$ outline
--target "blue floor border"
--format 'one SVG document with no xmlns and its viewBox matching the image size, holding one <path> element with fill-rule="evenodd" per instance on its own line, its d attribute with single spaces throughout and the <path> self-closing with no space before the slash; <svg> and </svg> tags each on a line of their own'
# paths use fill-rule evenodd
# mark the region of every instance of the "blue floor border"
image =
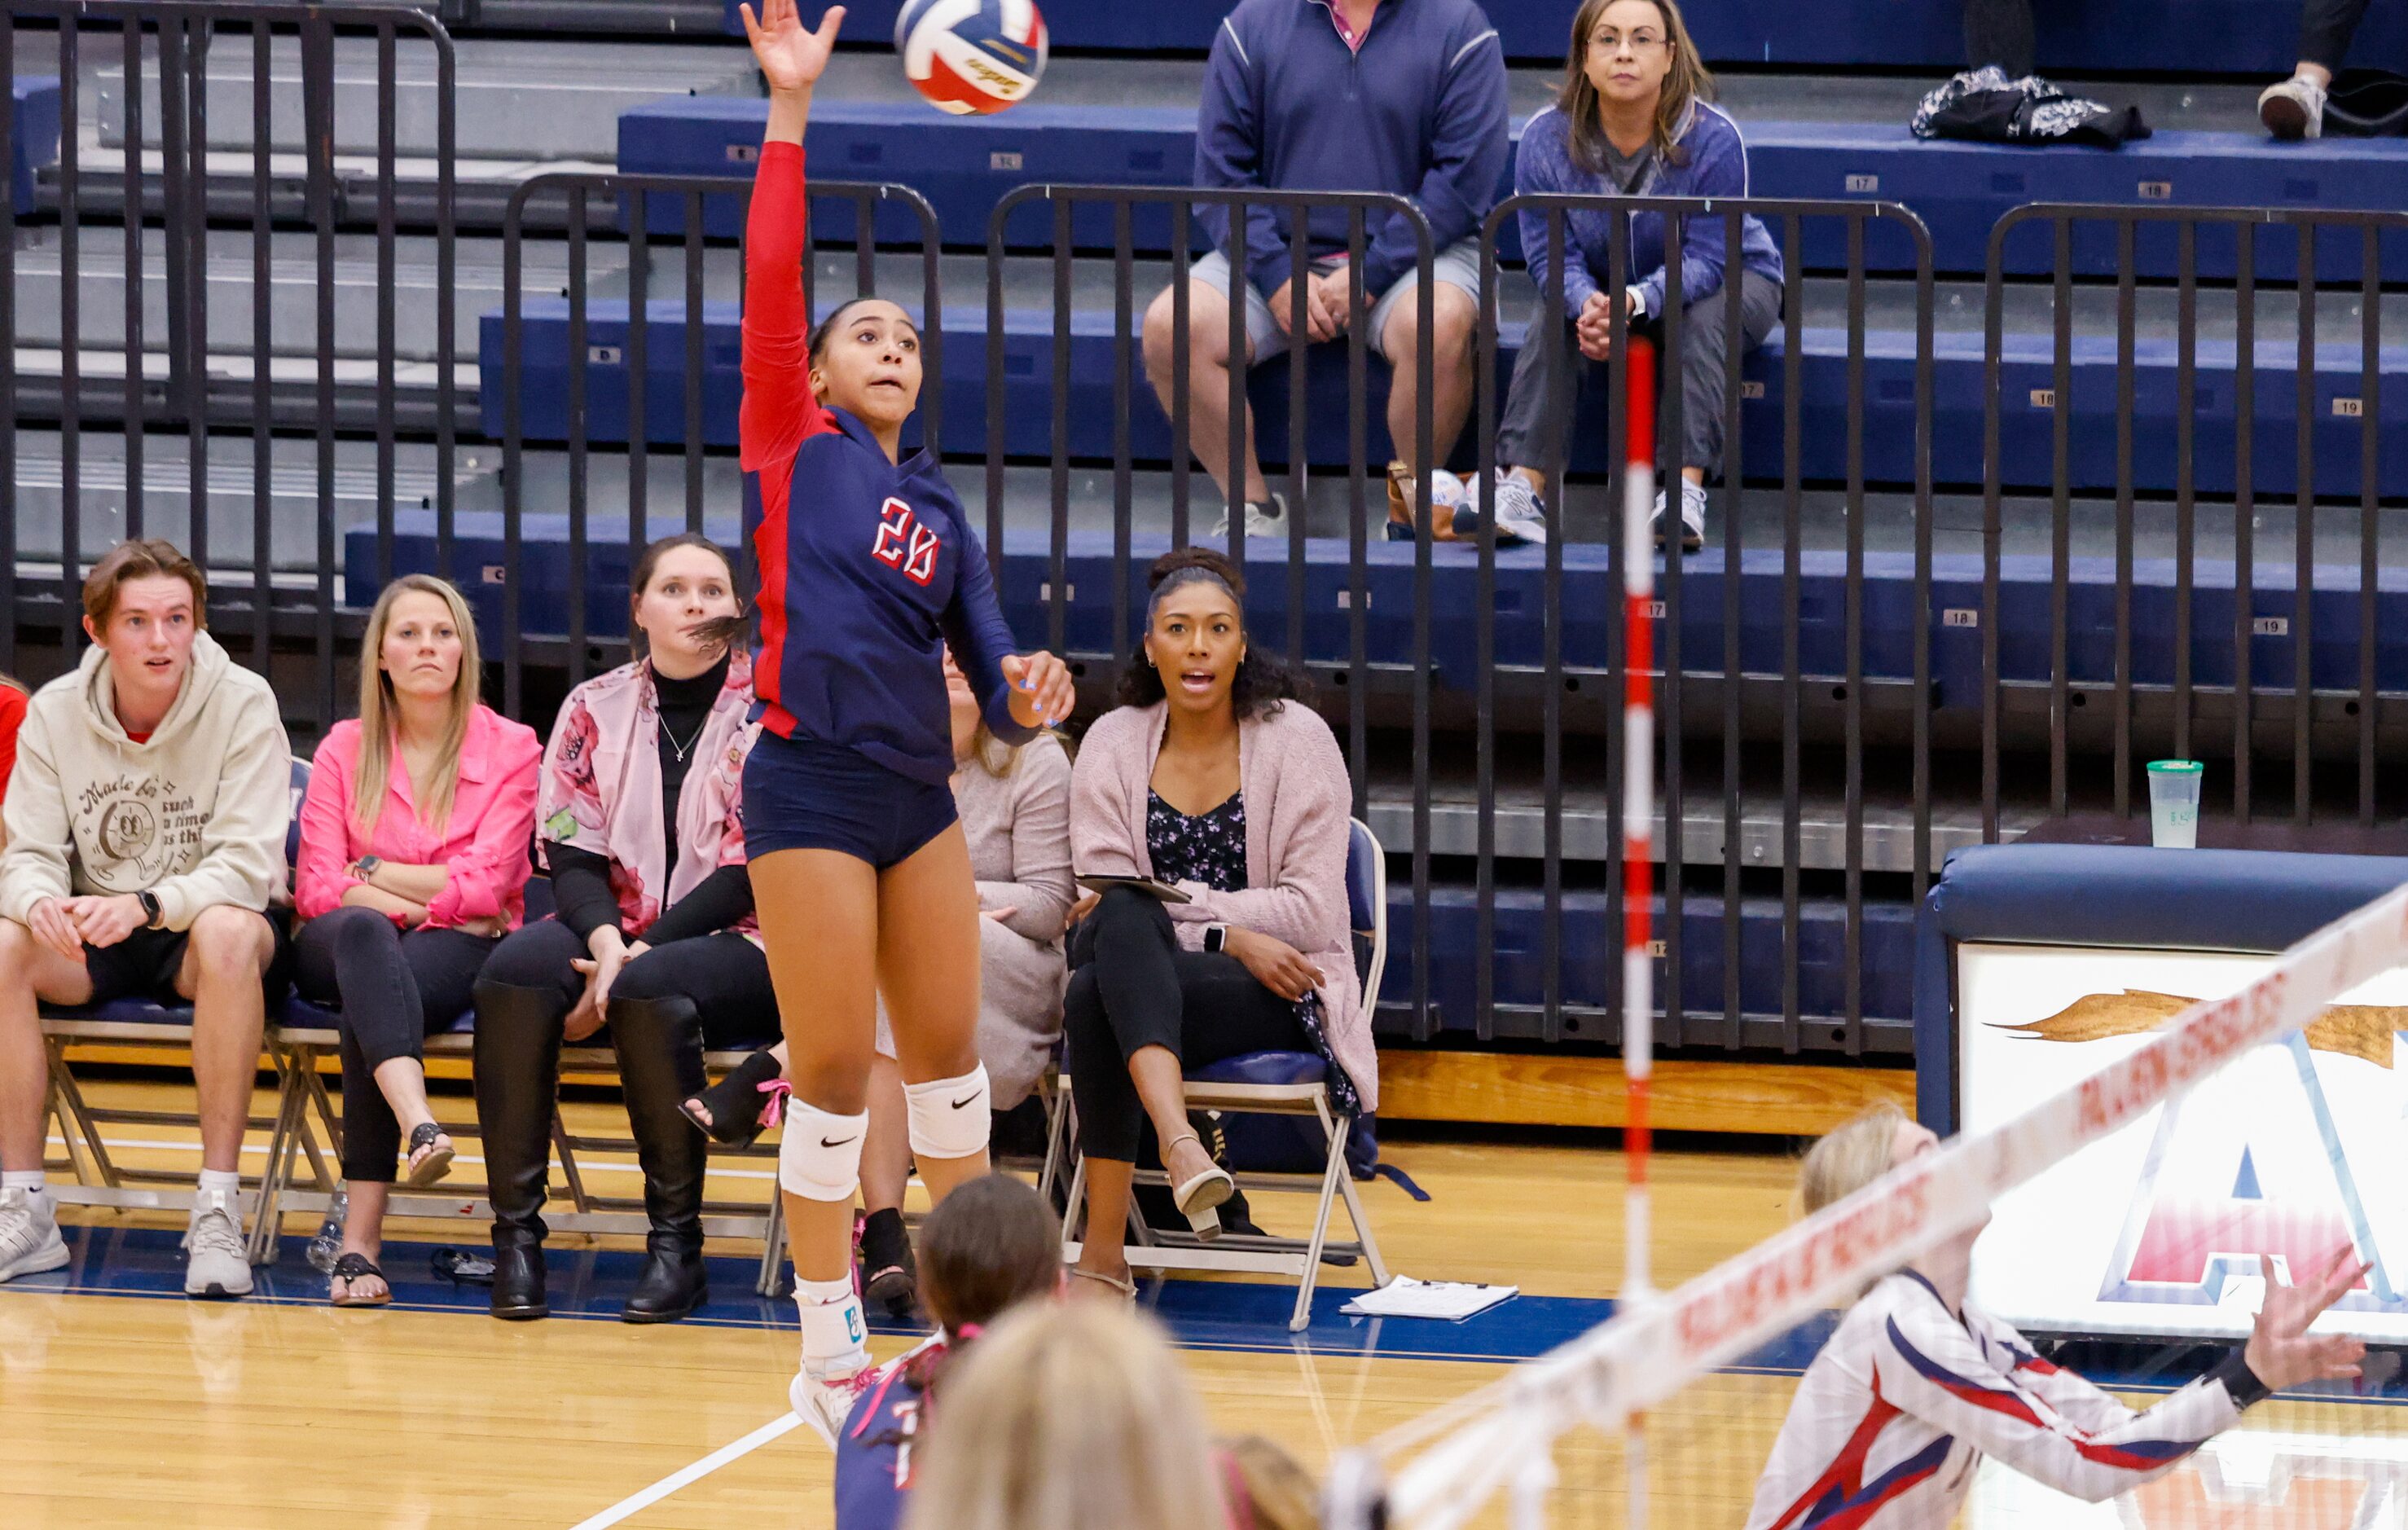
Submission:
<svg viewBox="0 0 2408 1530">
<path fill-rule="evenodd" d="M 1293 1287 L 1255 1282 L 1151 1280 L 1140 1282 L 1140 1305 L 1168 1325 L 1178 1344 L 1188 1349 L 1508 1364 L 1540 1355 L 1605 1321 L 1615 1308 L 1609 1300 L 1521 1294 L 1461 1323 L 1351 1317 L 1339 1309 L 1359 1293 L 1353 1286 L 1317 1289 L 1307 1330 L 1289 1334 Z M 0 1284 L 0 1293 L 183 1299 L 180 1235 L 173 1230 L 62 1225 L 71 1260 L 64 1269 Z M 641 1266 L 641 1252 L 554 1247 L 548 1254 L 548 1293 L 554 1320 L 614 1323 Z M 454 1282 L 433 1273 L 432 1255 L 441 1246 L 485 1252 L 481 1242 L 446 1244 L 388 1241 L 380 1260 L 394 1294 L 394 1309 L 486 1317 L 487 1288 Z M 796 1322 L 791 1300 L 761 1298 L 753 1290 L 758 1260 L 733 1255 L 710 1257 L 710 1300 L 686 1323 L 711 1327 L 791 1329 Z M 308 1265 L 306 1237 L 285 1237 L 274 1264 L 257 1267 L 251 1302 L 301 1306 L 323 1304 L 327 1279 Z M 872 1332 L 895 1336 L 918 1331 L 890 1323 L 873 1322 Z"/>
<path fill-rule="evenodd" d="M 1140 1306 L 1165 1323 L 1181 1348 L 1205 1351 L 1302 1354 L 1318 1358 L 1510 1364 L 1544 1354 L 1606 1321 L 1617 1308 L 1612 1300 L 1522 1294 L 1461 1323 L 1353 1317 L 1340 1311 L 1358 1292 L 1351 1286 L 1316 1290 L 1308 1328 L 1291 1335 L 1292 1286 L 1256 1282 L 1149 1280 L 1140 1282 Z M 64 1225 L 71 1261 L 64 1269 L 0 1283 L 0 1295 L 69 1294 L 183 1300 L 180 1235 L 174 1230 Z M 2139 1393 L 2170 1391 L 2214 1366 L 2223 1356 L 2218 1345 L 2076 1339 L 2052 1349 L 2057 1357 L 2102 1385 Z M 644 1258 L 639 1251 L 554 1248 L 548 1258 L 552 1319 L 572 1322 L 615 1322 Z M 387 1242 L 381 1262 L 395 1294 L 392 1309 L 488 1318 L 486 1287 L 454 1282 L 433 1273 L 432 1255 L 441 1247 L 485 1252 L 482 1243 Z M 685 1323 L 704 1327 L 788 1330 L 796 1326 L 791 1300 L 756 1295 L 757 1259 L 730 1255 L 709 1258 L 711 1299 Z M 325 1301 L 326 1279 L 307 1264 L 308 1238 L 285 1237 L 275 1264 L 257 1267 L 251 1302 L 286 1306 L 318 1306 Z M 1825 1312 L 1724 1368 L 1728 1372 L 1782 1376 L 1800 1375 L 1837 1324 L 1838 1314 Z M 2398 1348 L 2371 1352 L 2368 1380 L 2353 1393 L 2318 1388 L 2315 1399 L 2408 1406 L 2408 1369 Z M 923 1330 L 873 1321 L 872 1333 L 904 1337 Z"/>
</svg>

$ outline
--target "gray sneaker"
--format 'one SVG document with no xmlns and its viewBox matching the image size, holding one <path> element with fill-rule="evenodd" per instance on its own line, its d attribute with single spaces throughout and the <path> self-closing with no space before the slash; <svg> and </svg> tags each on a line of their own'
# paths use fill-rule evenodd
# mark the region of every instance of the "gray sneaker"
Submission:
<svg viewBox="0 0 2408 1530">
<path fill-rule="evenodd" d="M 2260 121 L 2272 137 L 2283 141 L 2319 138 L 2328 92 L 2312 80 L 2295 76 L 2267 88 L 2258 100 Z"/>
<path fill-rule="evenodd" d="M 60 1269 L 69 1262 L 69 1252 L 61 1237 L 47 1195 L 36 1196 L 22 1188 L 0 1189 L 0 1282 L 23 1275 Z"/>
<path fill-rule="evenodd" d="M 1501 547 L 1526 543 L 1544 545 L 1549 536 L 1541 499 L 1529 482 L 1518 473 L 1500 471 L 1497 476 L 1494 501 L 1498 543 Z"/>
<path fill-rule="evenodd" d="M 1677 479 L 1682 489 L 1681 521 L 1682 526 L 1680 543 L 1682 551 L 1692 552 L 1701 550 L 1704 541 L 1705 515 L 1708 498 L 1705 489 L 1684 479 Z M 1656 499 L 1653 519 L 1656 540 L 1659 549 L 1666 545 L 1665 521 L 1667 508 L 1667 493 L 1660 489 Z"/>
<path fill-rule="evenodd" d="M 1249 541 L 1266 537 L 1284 542 L 1288 534 L 1288 506 L 1283 494 L 1273 492 L 1268 506 L 1250 502 L 1245 505 L 1245 536 Z M 1209 535 L 1210 539 L 1226 544 L 1229 538 L 1230 522 L 1229 511 L 1226 508 Z"/>
<path fill-rule="evenodd" d="M 252 1291 L 252 1276 L 242 1230 L 238 1193 L 198 1193 L 183 1245 L 189 1255 L 184 1288 L 188 1296 L 223 1298 L 246 1295 Z"/>
</svg>

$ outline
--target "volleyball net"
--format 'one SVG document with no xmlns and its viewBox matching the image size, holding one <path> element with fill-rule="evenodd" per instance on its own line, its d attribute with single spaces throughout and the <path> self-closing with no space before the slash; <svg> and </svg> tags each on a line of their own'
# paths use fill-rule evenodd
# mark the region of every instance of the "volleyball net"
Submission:
<svg viewBox="0 0 2408 1530">
<path fill-rule="evenodd" d="M 2076 1058 L 2065 1086 L 1985 1126 L 1968 1110 L 1969 1129 L 1779 1235 L 1663 1294 L 1631 1300 L 1587 1335 L 1338 1459 L 1329 1479 L 1332 1530 L 1450 1530 L 1458 1525 L 1741 1527 L 1801 1371 L 1842 1308 L 1870 1282 L 1996 1215 L 1973 1254 L 1972 1299 L 2137 1408 L 2205 1370 L 2246 1336 L 2263 1293 L 2261 1253 L 2285 1284 L 2313 1281 L 2345 1244 L 2372 1268 L 2317 1324 L 2368 1340 L 2365 1374 L 2265 1401 L 2169 1475 L 2108 1504 L 2082 1504 L 1985 1462 L 1960 1524 L 2355 1530 L 2408 1525 L 2408 1406 L 2399 1371 L 2408 1316 L 2398 1253 L 2408 1242 L 2408 1108 L 2394 1053 L 2408 1005 L 2408 888 L 2401 888 L 2271 958 L 2200 955 L 2159 989 L 2012 965 L 2036 950 L 1959 952 L 1969 964 L 1996 955 L 1992 977 L 2038 1013 L 1959 1013 L 2004 1049 L 1989 1074 Z M 2147 974 L 2173 953 L 2095 953 Z M 1794 1527 L 1860 1524 L 1838 1501 Z"/>
</svg>

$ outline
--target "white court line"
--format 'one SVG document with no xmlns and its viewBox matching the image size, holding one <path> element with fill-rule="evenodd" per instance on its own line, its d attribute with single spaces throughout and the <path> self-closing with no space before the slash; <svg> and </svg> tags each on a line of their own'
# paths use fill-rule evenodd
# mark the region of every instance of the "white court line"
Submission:
<svg viewBox="0 0 2408 1530">
<path fill-rule="evenodd" d="M 724 1466 L 778 1438 L 798 1426 L 802 1421 L 791 1410 L 781 1417 L 579 1523 L 571 1530 L 601 1530 L 621 1523 Z"/>
<path fill-rule="evenodd" d="M 103 1137 L 103 1145 L 112 1151 L 141 1150 L 179 1151 L 197 1154 L 200 1150 L 198 1142 L 160 1139 L 121 1139 Z M 580 1159 L 580 1172 L 609 1172 L 641 1174 L 640 1164 L 591 1161 Z M 712 1166 L 709 1172 L 712 1177 L 728 1177 L 767 1180 L 776 1179 L 776 1171 Z M 477 1155 L 461 1154 L 454 1161 L 461 1164 L 481 1165 L 486 1162 Z M 265 1154 L 266 1147 L 245 1144 L 241 1151 L 247 1155 Z M 50 1146 L 64 1148 L 67 1144 L 64 1137 L 54 1136 L 45 1138 Z"/>
</svg>

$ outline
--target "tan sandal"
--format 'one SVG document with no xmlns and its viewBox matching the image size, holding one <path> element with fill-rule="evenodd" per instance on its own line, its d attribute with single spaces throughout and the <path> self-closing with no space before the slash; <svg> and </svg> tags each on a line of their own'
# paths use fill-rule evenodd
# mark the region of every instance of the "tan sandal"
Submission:
<svg viewBox="0 0 2408 1530">
<path fill-rule="evenodd" d="M 1068 1274 L 1074 1279 L 1087 1280 L 1112 1290 L 1127 1304 L 1134 1305 L 1138 1296 L 1137 1287 L 1133 1280 L 1118 1279 L 1075 1265 L 1068 1266 Z"/>
<path fill-rule="evenodd" d="M 1201 1242 L 1217 1238 L 1223 1231 L 1217 1208 L 1230 1199 L 1237 1188 L 1233 1176 L 1217 1165 L 1213 1165 L 1173 1188 L 1173 1197 L 1178 1210 L 1187 1218 L 1195 1237 Z M 1201 1151 L 1200 1137 L 1191 1131 L 1173 1138 L 1162 1151 L 1166 1168 L 1171 1149 L 1184 1141 L 1196 1141 Z"/>
</svg>

